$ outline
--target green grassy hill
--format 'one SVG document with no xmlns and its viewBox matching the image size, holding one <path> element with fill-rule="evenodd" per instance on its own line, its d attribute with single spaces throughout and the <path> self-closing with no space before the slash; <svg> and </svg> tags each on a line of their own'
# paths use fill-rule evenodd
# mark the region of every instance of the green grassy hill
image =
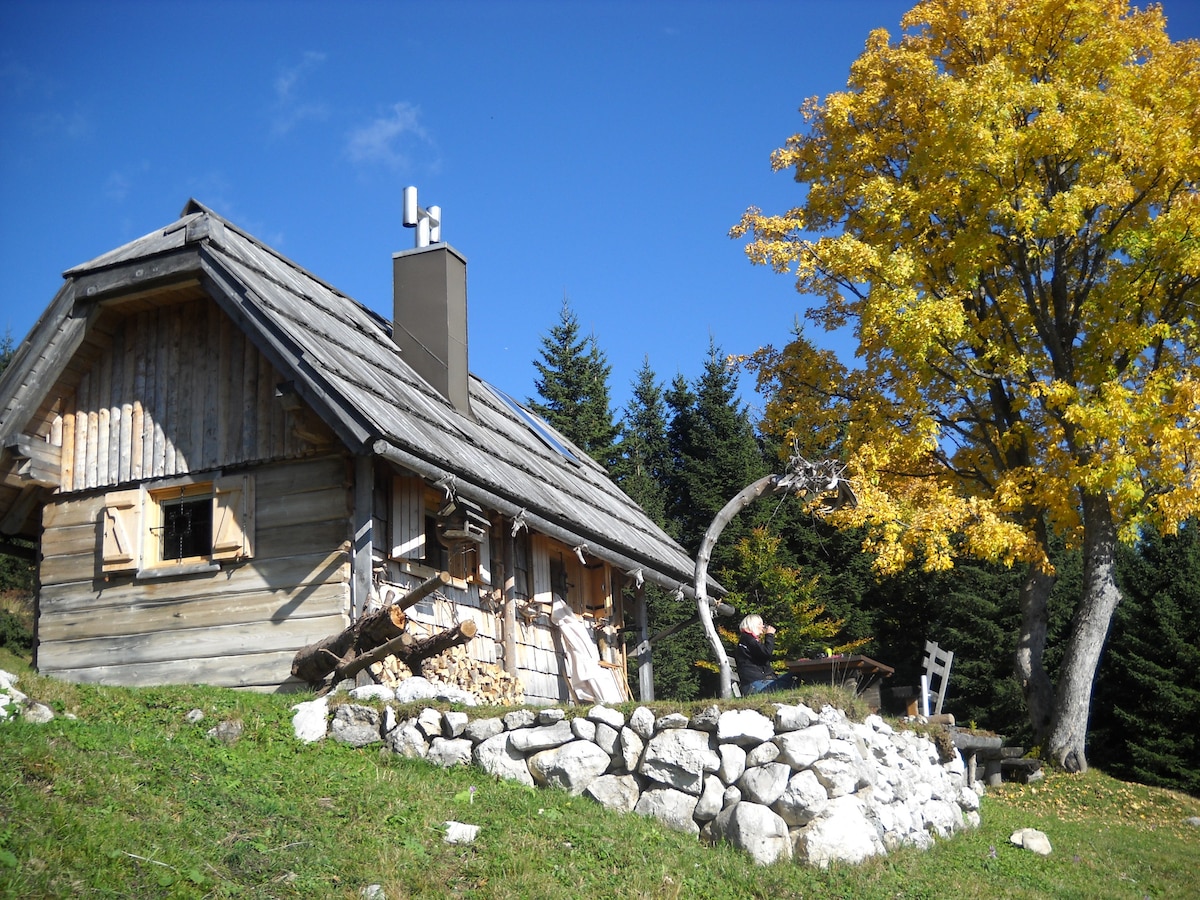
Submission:
<svg viewBox="0 0 1200 900">
<path fill-rule="evenodd" d="M 290 706 L 304 697 L 268 696 L 201 687 L 127 689 L 65 684 L 36 676 L 20 657 L 0 648 L 0 667 L 21 677 L 18 687 L 61 713 L 50 724 L 0 723 L 0 897 L 358 898 L 367 885 L 380 884 L 386 897 L 552 898 L 891 898 L 1196 897 L 1200 864 L 1200 829 L 1182 821 L 1200 814 L 1200 799 L 1116 781 L 1096 771 L 1083 776 L 1054 775 L 1040 784 L 993 789 L 983 800 L 983 826 L 922 852 L 905 850 L 860 866 L 818 871 L 790 863 L 761 868 L 728 846 L 708 847 L 638 816 L 613 813 L 584 798 L 496 781 L 475 769 L 451 770 L 327 742 L 306 746 L 292 736 Z M 1022 826 L 1047 833 L 1055 850 L 1047 859 L 1009 845 L 1008 836 Z M 443 823 L 449 819 L 481 825 L 478 839 L 469 845 L 446 844 Z M 218 723 L 237 719 L 244 729 L 230 745 L 206 735 Z M 205 714 L 200 722 L 188 721 L 194 708 Z"/>
</svg>

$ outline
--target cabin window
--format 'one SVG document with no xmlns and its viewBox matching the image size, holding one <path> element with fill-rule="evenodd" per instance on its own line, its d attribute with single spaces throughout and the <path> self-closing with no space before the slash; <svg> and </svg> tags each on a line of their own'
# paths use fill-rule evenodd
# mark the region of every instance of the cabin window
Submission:
<svg viewBox="0 0 1200 900">
<path fill-rule="evenodd" d="M 175 491 L 152 492 L 158 506 L 159 525 L 151 528 L 156 534 L 156 543 L 159 563 L 180 563 L 208 558 L 212 547 L 213 508 L 211 484 L 189 486 L 189 488 L 201 488 L 201 492 L 180 488 L 177 496 Z"/>
<path fill-rule="evenodd" d="M 103 513 L 103 543 L 102 570 L 106 573 L 135 572 L 144 578 L 198 565 L 211 569 L 226 561 L 233 561 L 253 557 L 254 513 L 253 478 L 249 475 L 235 475 L 201 482 L 181 481 L 159 487 L 112 492 L 106 495 Z"/>
</svg>

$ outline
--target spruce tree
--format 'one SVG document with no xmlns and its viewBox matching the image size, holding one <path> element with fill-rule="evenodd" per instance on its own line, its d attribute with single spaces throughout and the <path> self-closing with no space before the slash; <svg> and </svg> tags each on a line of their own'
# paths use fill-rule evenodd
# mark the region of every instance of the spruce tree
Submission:
<svg viewBox="0 0 1200 900">
<path fill-rule="evenodd" d="M 1192 519 L 1174 536 L 1147 535 L 1136 548 L 1127 549 L 1119 558 L 1123 600 L 1115 615 L 1107 654 L 1099 670 L 1091 747 L 1098 763 L 1115 775 L 1142 783 L 1200 794 L 1200 772 L 1195 764 L 1200 755 L 1200 520 Z"/>
<path fill-rule="evenodd" d="M 616 459 L 615 442 L 620 431 L 611 410 L 608 383 L 611 367 L 593 335 L 581 336 L 577 317 L 564 295 L 559 321 L 542 340 L 541 360 L 533 363 L 540 377 L 535 380 L 535 387 L 541 400 L 529 399 L 530 408 L 601 465 L 611 469 Z"/>
<path fill-rule="evenodd" d="M 29 607 L 29 615 L 32 615 L 32 595 L 34 572 L 34 566 L 30 559 L 20 556 L 14 556 L 0 552 L 0 592 L 13 592 L 23 598 L 22 603 Z M 0 376 L 6 370 L 15 353 L 15 347 L 10 328 L 6 328 L 4 336 L 0 340 Z M 33 549 L 29 542 L 12 538 L 12 544 L 16 547 Z"/>
<path fill-rule="evenodd" d="M 668 463 L 665 467 L 668 529 L 690 553 L 695 553 L 715 514 L 743 488 L 766 472 L 746 407 L 737 400 L 737 381 L 718 347 L 711 342 L 704 368 L 694 385 L 678 374 L 663 397 L 670 414 L 667 436 Z M 715 694 L 717 685 L 700 684 L 704 663 L 712 664 L 712 653 L 700 625 L 683 629 L 655 649 L 655 695 L 687 700 L 703 694 Z M 725 531 L 713 554 L 709 572 L 719 572 L 735 559 L 734 546 L 746 529 L 742 520 L 753 521 L 756 510 L 750 509 Z M 688 618 L 695 612 L 694 604 L 667 597 L 660 602 L 649 602 L 652 632 Z"/>
<path fill-rule="evenodd" d="M 665 399 L 673 414 L 667 437 L 674 467 L 671 474 L 669 515 L 677 527 L 680 541 L 693 554 L 716 514 L 743 488 L 768 473 L 746 406 L 737 399 L 737 375 L 729 368 L 719 347 L 710 341 L 707 359 L 694 387 L 677 377 Z M 727 527 L 709 562 L 712 572 L 728 568 L 735 558 L 731 547 L 746 535 L 751 524 L 763 517 L 763 509 L 752 506 Z"/>
<path fill-rule="evenodd" d="M 632 395 L 622 417 L 621 436 L 616 463 L 612 470 L 613 477 L 625 492 L 660 526 L 665 526 L 666 496 L 670 461 L 666 435 L 667 423 L 662 387 L 650 366 L 648 358 L 644 359 L 632 386 Z"/>
</svg>

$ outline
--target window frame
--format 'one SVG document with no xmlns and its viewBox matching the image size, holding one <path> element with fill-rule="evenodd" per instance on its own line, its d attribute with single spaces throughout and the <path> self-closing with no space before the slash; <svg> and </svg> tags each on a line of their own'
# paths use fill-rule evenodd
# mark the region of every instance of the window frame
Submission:
<svg viewBox="0 0 1200 900">
<path fill-rule="evenodd" d="M 248 472 L 230 475 L 218 474 L 210 478 L 184 477 L 106 493 L 101 518 L 102 531 L 100 568 L 102 577 L 132 573 L 138 580 L 217 571 L 226 563 L 234 563 L 253 558 L 255 505 L 253 475 Z M 177 559 L 162 559 L 161 534 L 164 523 L 163 509 L 174 502 L 211 499 L 209 552 Z"/>
</svg>

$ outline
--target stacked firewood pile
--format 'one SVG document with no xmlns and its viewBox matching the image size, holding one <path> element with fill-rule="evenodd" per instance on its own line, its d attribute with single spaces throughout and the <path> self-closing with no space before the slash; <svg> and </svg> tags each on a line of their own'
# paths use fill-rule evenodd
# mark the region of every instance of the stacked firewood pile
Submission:
<svg viewBox="0 0 1200 900">
<path fill-rule="evenodd" d="M 504 670 L 501 666 L 473 658 L 466 646 L 455 646 L 440 654 L 421 660 L 419 674 L 431 682 L 459 688 L 474 694 L 484 705 L 520 705 L 524 699 L 524 691 L 520 679 Z M 411 668 L 396 656 L 390 656 L 370 666 L 370 673 L 378 683 L 393 689 L 414 674 Z"/>
<path fill-rule="evenodd" d="M 427 580 L 399 601 L 362 617 L 348 628 L 297 651 L 291 669 L 293 676 L 303 680 L 323 694 L 345 679 L 349 679 L 391 658 L 410 670 L 422 670 L 425 662 L 441 656 L 449 650 L 460 648 L 476 636 L 478 628 L 473 620 L 466 620 L 447 630 L 419 639 L 406 631 L 407 619 L 405 609 L 450 581 L 450 576 L 444 572 Z"/>
</svg>

